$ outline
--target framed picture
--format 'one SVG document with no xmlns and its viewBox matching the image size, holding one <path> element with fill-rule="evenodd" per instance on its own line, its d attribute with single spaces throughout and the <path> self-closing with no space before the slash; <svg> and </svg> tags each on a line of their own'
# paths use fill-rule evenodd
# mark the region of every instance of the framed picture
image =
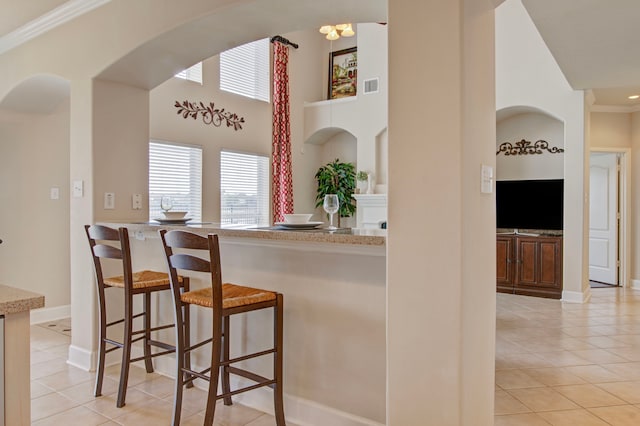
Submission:
<svg viewBox="0 0 640 426">
<path fill-rule="evenodd" d="M 357 47 L 331 52 L 329 60 L 329 76 L 328 99 L 334 99 L 353 96 L 356 96 L 357 88 Z"/>
</svg>

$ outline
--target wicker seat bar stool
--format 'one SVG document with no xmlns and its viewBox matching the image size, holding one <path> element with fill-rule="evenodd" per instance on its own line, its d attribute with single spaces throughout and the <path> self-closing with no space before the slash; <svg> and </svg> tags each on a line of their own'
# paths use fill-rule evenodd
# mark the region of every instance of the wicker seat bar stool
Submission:
<svg viewBox="0 0 640 426">
<path fill-rule="evenodd" d="M 232 405 L 232 395 L 266 386 L 272 387 L 274 396 L 274 409 L 277 426 L 285 426 L 282 383 L 283 373 L 283 295 L 279 293 L 222 282 L 218 236 L 211 233 L 206 237 L 189 232 L 177 230 L 167 231 L 161 229 L 160 234 L 165 250 L 174 300 L 174 311 L 176 324 L 182 324 L 183 306 L 196 306 L 212 309 L 212 337 L 189 346 L 183 327 L 176 327 L 177 362 L 173 425 L 180 425 L 183 386 L 200 377 L 209 383 L 204 425 L 209 426 L 213 424 L 217 399 L 223 399 L 225 405 Z M 262 309 L 273 309 L 273 347 L 262 351 L 230 358 L 230 317 L 235 314 L 255 311 Z M 205 272 L 210 278 L 210 286 L 180 294 L 178 271 Z M 238 362 L 258 357 L 273 355 L 273 379 L 268 378 L 232 365 Z M 211 343 L 211 358 L 210 367 L 197 372 L 184 364 L 185 357 L 180 354 L 186 354 L 208 343 Z M 237 375 L 257 383 L 235 390 L 230 389 L 230 374 Z M 222 392 L 218 395 L 218 384 L 220 375 L 222 379 Z"/>
<path fill-rule="evenodd" d="M 94 395 L 101 397 L 106 354 L 118 349 L 123 349 L 117 401 L 117 407 L 123 407 L 125 403 L 130 363 L 144 360 L 147 373 L 153 372 L 152 358 L 175 352 L 175 345 L 151 339 L 151 333 L 157 331 L 174 327 L 174 323 L 153 327 L 151 325 L 151 293 L 171 289 L 169 275 L 165 272 L 145 270 L 136 272 L 132 271 L 132 263 L 128 229 L 123 227 L 116 229 L 99 225 L 86 225 L 85 229 L 91 250 L 94 266 L 99 307 L 99 334 L 98 361 Z M 111 322 L 107 322 L 105 289 L 112 288 L 124 289 L 124 318 Z M 107 337 L 108 327 L 123 323 L 124 328 L 122 342 Z M 143 339 L 143 356 L 131 358 L 132 344 Z M 143 295 L 143 309 L 141 313 L 133 314 L 134 295 Z M 177 277 L 177 284 L 181 292 L 189 291 L 189 279 L 185 277 Z M 105 268 L 117 268 L 121 275 L 104 278 L 103 272 Z M 189 315 L 186 311 L 181 326 L 188 332 L 190 326 Z M 134 331 L 134 320 L 141 317 L 143 321 L 142 326 Z M 163 349 L 159 352 L 152 353 L 151 346 Z M 190 366 L 190 357 L 183 361 Z"/>
</svg>

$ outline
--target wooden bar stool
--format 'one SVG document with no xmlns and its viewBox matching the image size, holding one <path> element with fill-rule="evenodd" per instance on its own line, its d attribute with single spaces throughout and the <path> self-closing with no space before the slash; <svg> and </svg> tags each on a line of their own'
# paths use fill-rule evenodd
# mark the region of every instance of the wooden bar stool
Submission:
<svg viewBox="0 0 640 426">
<path fill-rule="evenodd" d="M 283 295 L 279 293 L 222 282 L 218 236 L 210 233 L 206 238 L 190 232 L 176 230 L 172 231 L 161 230 L 160 234 L 167 260 L 174 301 L 176 328 L 177 363 L 173 426 L 180 425 L 183 386 L 198 378 L 209 381 L 208 396 L 204 424 L 209 426 L 213 424 L 216 403 L 218 399 L 224 399 L 225 405 L 232 405 L 231 395 L 266 386 L 273 388 L 275 414 L 277 426 L 285 426 L 282 383 L 283 371 Z M 259 310 L 269 308 L 274 310 L 274 343 L 272 348 L 230 359 L 229 341 L 230 337 L 230 315 Z M 179 326 L 183 321 L 183 315 L 191 305 L 212 309 L 212 337 L 189 346 L 185 329 Z M 210 273 L 210 287 L 180 293 L 178 270 Z M 269 379 L 249 371 L 233 366 L 236 362 L 273 354 L 273 379 Z M 212 343 L 210 367 L 197 372 L 184 364 L 185 355 L 210 342 Z M 257 383 L 232 391 L 230 387 L 230 374 L 235 374 Z M 218 383 L 221 368 L 222 370 L 222 393 L 218 395 Z"/>
<path fill-rule="evenodd" d="M 105 364 L 105 355 L 110 352 L 119 348 L 123 348 L 120 378 L 117 401 L 117 407 L 123 407 L 125 403 L 130 363 L 144 360 L 147 373 L 153 372 L 152 358 L 175 352 L 175 346 L 170 344 L 151 339 L 152 332 L 173 327 L 173 324 L 151 327 L 151 293 L 171 289 L 168 273 L 145 270 L 137 272 L 132 272 L 132 265 L 128 230 L 122 227 L 117 229 L 99 225 L 86 225 L 85 228 L 91 250 L 95 270 L 99 309 L 99 340 L 98 361 L 94 396 L 101 396 Z M 105 288 L 114 287 L 124 289 L 124 318 L 107 323 Z M 106 259 L 111 259 L 119 264 L 122 275 L 104 278 L 102 267 L 107 265 Z M 125 323 L 122 342 L 107 337 L 107 328 L 120 323 Z M 131 358 L 132 344 L 143 339 L 144 356 Z M 143 295 L 143 313 L 133 314 L 134 295 Z M 177 277 L 177 290 L 183 292 L 189 291 L 189 278 Z M 189 336 L 189 313 L 185 312 L 181 325 L 185 330 L 185 335 Z M 133 330 L 133 319 L 143 316 L 143 328 Z M 165 350 L 153 354 L 150 346 L 158 347 Z M 190 366 L 190 357 L 182 361 Z M 114 346 L 107 349 L 106 344 Z"/>
</svg>

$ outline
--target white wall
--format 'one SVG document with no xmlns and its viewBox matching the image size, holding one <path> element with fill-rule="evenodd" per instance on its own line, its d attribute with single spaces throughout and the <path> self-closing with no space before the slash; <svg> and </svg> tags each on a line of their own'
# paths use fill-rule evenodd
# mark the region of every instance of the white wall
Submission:
<svg viewBox="0 0 640 426">
<path fill-rule="evenodd" d="M 590 128 L 591 132 L 590 142 L 591 147 L 604 148 L 631 148 L 631 135 L 632 113 L 591 112 L 590 116 L 591 120 Z"/>
<path fill-rule="evenodd" d="M 39 293 L 45 295 L 45 309 L 69 305 L 70 301 L 68 252 L 69 247 L 69 104 L 66 100 L 52 114 L 12 114 L 7 111 L 0 111 L 0 206 L 0 239 L 4 240 L 0 248 L 0 283 Z M 53 186 L 59 188 L 59 200 L 50 199 L 50 190 Z M 67 253 L 67 256 L 59 257 L 60 253 Z"/>
<path fill-rule="evenodd" d="M 638 212 L 640 212 L 640 185 L 636 184 L 640 181 L 640 112 L 635 112 L 631 114 L 631 173 L 631 199 L 631 211 L 633 212 L 631 220 L 631 248 L 631 274 L 632 282 L 640 279 L 640 218 Z"/>
<path fill-rule="evenodd" d="M 516 115 L 505 119 L 498 122 L 496 128 L 496 152 L 502 143 L 508 142 L 515 146 L 515 143 L 524 140 L 534 143 L 539 140 L 544 140 L 548 142 L 550 147 L 564 148 L 564 127 L 562 122 L 547 115 L 536 113 L 525 113 Z M 544 150 L 542 154 L 530 155 L 506 155 L 502 153 L 497 154 L 496 161 L 496 180 L 543 179 L 564 179 L 564 153 L 551 153 Z"/>
<path fill-rule="evenodd" d="M 496 8 L 496 103 L 497 111 L 512 107 L 525 107 L 537 109 L 556 118 L 564 123 L 564 139 L 565 143 L 564 166 L 565 191 L 564 200 L 564 219 L 563 300 L 568 301 L 584 302 L 589 296 L 587 267 L 588 263 L 588 246 L 585 242 L 588 235 L 588 172 L 588 153 L 585 129 L 585 94 L 570 87 L 527 13 L 520 0 L 507 0 Z"/>
</svg>

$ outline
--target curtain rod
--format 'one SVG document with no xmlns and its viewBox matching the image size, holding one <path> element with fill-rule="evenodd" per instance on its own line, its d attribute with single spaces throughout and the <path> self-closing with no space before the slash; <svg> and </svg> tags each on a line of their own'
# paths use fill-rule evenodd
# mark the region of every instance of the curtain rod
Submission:
<svg viewBox="0 0 640 426">
<path fill-rule="evenodd" d="M 280 42 L 284 44 L 289 45 L 296 49 L 300 46 L 299 45 L 295 43 L 294 43 L 287 39 L 279 35 L 276 35 L 270 39 L 271 43 L 278 42 Z"/>
</svg>

